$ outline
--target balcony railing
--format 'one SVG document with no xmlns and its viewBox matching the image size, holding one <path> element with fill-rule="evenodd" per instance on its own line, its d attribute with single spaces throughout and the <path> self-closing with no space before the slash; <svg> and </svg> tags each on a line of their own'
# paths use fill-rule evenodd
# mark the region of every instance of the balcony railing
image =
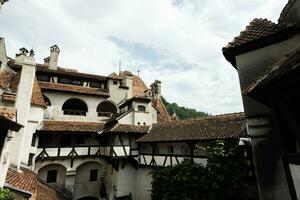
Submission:
<svg viewBox="0 0 300 200">
<path fill-rule="evenodd" d="M 130 146 L 108 146 L 104 147 L 94 146 L 89 146 L 81 147 L 83 146 L 79 147 L 59 147 L 39 148 L 37 150 L 37 160 L 41 159 L 54 158 L 78 157 L 97 156 L 120 157 L 125 157 L 131 155 L 130 152 Z"/>
</svg>

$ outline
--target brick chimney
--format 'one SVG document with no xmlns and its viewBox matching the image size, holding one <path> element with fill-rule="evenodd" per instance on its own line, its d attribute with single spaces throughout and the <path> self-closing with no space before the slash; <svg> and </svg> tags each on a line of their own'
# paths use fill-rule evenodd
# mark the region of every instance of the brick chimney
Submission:
<svg viewBox="0 0 300 200">
<path fill-rule="evenodd" d="M 57 45 L 53 45 L 55 46 L 50 47 L 50 54 L 49 65 L 49 69 L 57 70 L 55 69 L 57 69 L 58 59 L 58 58 L 60 51 L 59 47 Z"/>
</svg>

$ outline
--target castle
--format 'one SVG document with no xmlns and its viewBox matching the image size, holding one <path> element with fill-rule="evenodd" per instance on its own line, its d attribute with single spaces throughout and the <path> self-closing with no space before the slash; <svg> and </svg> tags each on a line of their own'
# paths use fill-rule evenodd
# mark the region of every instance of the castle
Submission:
<svg viewBox="0 0 300 200">
<path fill-rule="evenodd" d="M 44 64 L 37 64 L 34 59 L 34 52 L 22 47 L 16 55 L 15 60 L 6 56 L 4 38 L 0 39 L 0 59 L 1 63 L 0 76 L 1 96 L 0 109 L 3 116 L 11 113 L 9 120 L 20 130 L 10 128 L 2 142 L 4 151 L 1 152 L 2 168 L 7 170 L 6 182 L 2 176 L 2 185 L 17 190 L 19 182 L 13 179 L 27 173 L 36 178 L 38 183 L 50 188 L 52 192 L 60 193 L 61 198 L 74 199 L 109 199 L 125 197 L 131 195 L 133 199 L 151 199 L 151 172 L 153 167 L 175 165 L 188 158 L 197 163 L 206 164 L 205 153 L 201 147 L 205 146 L 205 141 L 216 139 L 238 138 L 246 135 L 245 121 L 243 113 L 230 114 L 190 120 L 177 120 L 170 117 L 161 99 L 161 81 L 155 80 L 148 88 L 141 78 L 128 71 L 123 71 L 105 76 L 81 73 L 75 70 L 57 66 L 60 49 L 56 44 L 50 48 L 50 56 L 44 59 Z M 29 190 L 32 196 L 37 194 Z"/>
</svg>

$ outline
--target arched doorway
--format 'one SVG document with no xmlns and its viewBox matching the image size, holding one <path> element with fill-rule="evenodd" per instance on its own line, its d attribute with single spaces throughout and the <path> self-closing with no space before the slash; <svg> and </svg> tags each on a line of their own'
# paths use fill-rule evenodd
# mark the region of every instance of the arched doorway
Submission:
<svg viewBox="0 0 300 200">
<path fill-rule="evenodd" d="M 66 169 L 63 165 L 59 164 L 51 164 L 47 165 L 38 170 L 38 175 L 40 179 L 44 181 L 50 185 L 57 187 L 61 189 L 64 189 L 65 187 Z"/>
<path fill-rule="evenodd" d="M 92 161 L 84 163 L 77 167 L 76 172 L 75 178 L 74 193 L 74 199 L 92 199 L 90 198 L 98 199 L 100 198 L 101 178 L 103 176 L 104 166 L 98 162 L 94 161 Z"/>
</svg>

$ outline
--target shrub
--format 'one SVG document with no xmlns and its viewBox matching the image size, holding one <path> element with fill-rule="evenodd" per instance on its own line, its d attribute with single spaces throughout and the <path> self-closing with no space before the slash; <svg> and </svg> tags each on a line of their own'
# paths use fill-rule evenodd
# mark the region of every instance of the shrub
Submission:
<svg viewBox="0 0 300 200">
<path fill-rule="evenodd" d="M 14 200 L 14 196 L 13 194 L 9 189 L 5 188 L 0 188 L 0 200 Z"/>
</svg>

